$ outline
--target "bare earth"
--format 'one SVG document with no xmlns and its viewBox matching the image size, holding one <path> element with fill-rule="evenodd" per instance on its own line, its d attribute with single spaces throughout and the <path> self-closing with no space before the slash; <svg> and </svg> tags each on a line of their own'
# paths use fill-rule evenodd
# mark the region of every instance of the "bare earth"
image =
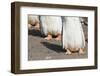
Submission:
<svg viewBox="0 0 100 76">
<path fill-rule="evenodd" d="M 42 34 L 38 31 L 34 30 L 29 31 L 28 36 L 28 60 L 45 60 L 60 59 L 75 59 L 79 58 L 77 59 L 82 58 L 87 58 L 88 57 L 87 54 L 87 49 L 88 45 L 87 47 L 88 39 L 87 41 L 88 37 L 87 39 L 88 35 L 87 34 L 88 29 L 87 31 L 87 25 L 83 25 L 83 29 L 85 36 L 86 43 L 85 54 L 83 55 L 78 54 L 78 52 L 74 53 L 71 55 L 67 55 L 66 56 L 65 51 L 63 48 L 62 50 L 61 41 L 55 41 L 54 39 L 49 41 L 45 40 L 43 36 L 40 35 Z"/>
</svg>

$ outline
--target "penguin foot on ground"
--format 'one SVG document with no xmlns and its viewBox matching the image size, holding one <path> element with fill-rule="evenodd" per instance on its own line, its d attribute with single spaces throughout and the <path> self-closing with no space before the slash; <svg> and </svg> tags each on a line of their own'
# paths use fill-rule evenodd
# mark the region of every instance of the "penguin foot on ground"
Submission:
<svg viewBox="0 0 100 76">
<path fill-rule="evenodd" d="M 52 39 L 52 35 L 50 34 L 48 34 L 47 37 L 46 37 L 43 39 L 50 40 Z"/>
<path fill-rule="evenodd" d="M 28 29 L 31 30 L 32 25 L 30 24 L 28 24 Z"/>
<path fill-rule="evenodd" d="M 47 37 L 44 39 L 51 40 L 53 38 L 56 40 L 61 40 L 60 36 L 62 31 L 62 20 L 61 16 L 40 16 L 41 29 L 41 33 Z M 48 32 L 49 34 L 52 36 L 48 36 Z M 59 34 L 60 34 L 60 35 L 59 36 Z M 55 39 L 55 37 L 56 37 L 56 38 Z"/>
<path fill-rule="evenodd" d="M 40 31 L 40 25 L 38 24 L 37 23 L 34 27 L 34 29 Z"/>
<path fill-rule="evenodd" d="M 28 15 L 28 29 L 31 30 L 33 29 L 38 30 L 40 29 L 40 23 L 39 16 L 35 15 Z"/>
<path fill-rule="evenodd" d="M 58 34 L 56 38 L 55 39 L 56 41 L 60 41 L 61 39 L 61 34 Z"/>
<path fill-rule="evenodd" d="M 79 50 L 79 54 L 85 54 L 84 49 L 80 48 Z"/>
<path fill-rule="evenodd" d="M 68 49 L 66 49 L 66 53 L 64 54 L 68 55 L 71 55 L 73 53 Z"/>
<path fill-rule="evenodd" d="M 69 49 L 67 48 L 67 49 L 65 49 L 66 50 L 66 53 L 65 53 L 66 55 L 71 55 L 72 54 L 72 52 L 75 52 L 75 50 L 73 50 L 71 48 Z M 85 53 L 83 48 L 81 48 L 78 51 L 80 55 L 82 55 L 86 53 Z M 77 51 L 76 51 L 77 52 Z"/>
</svg>

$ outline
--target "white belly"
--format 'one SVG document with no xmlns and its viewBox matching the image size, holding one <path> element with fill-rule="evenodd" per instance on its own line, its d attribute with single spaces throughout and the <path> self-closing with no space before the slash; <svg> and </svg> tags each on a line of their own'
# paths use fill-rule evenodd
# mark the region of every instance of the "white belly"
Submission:
<svg viewBox="0 0 100 76">
<path fill-rule="evenodd" d="M 61 17 L 55 16 L 40 16 L 41 28 L 43 34 L 47 35 L 47 33 L 52 33 L 50 34 L 56 35 L 57 33 L 61 34 L 62 26 L 62 21 Z"/>
<path fill-rule="evenodd" d="M 63 41 L 62 39 L 63 43 L 63 48 L 84 48 L 85 46 L 85 40 L 83 31 L 82 26 L 80 22 L 79 17 L 63 17 Z"/>
</svg>

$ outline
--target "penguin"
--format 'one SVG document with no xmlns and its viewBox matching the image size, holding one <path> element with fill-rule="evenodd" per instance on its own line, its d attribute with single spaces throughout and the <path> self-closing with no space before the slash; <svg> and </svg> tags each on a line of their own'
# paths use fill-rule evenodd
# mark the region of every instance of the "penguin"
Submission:
<svg viewBox="0 0 100 76">
<path fill-rule="evenodd" d="M 45 39 L 50 40 L 54 37 L 52 36 L 56 36 L 55 40 L 61 40 L 61 36 L 62 26 L 62 20 L 61 16 L 40 16 L 40 18 L 41 30 L 42 34 L 46 36 Z"/>
<path fill-rule="evenodd" d="M 32 29 L 33 26 L 35 28 L 33 29 L 40 30 L 40 25 L 39 16 L 35 15 L 28 15 L 28 29 Z"/>
<path fill-rule="evenodd" d="M 87 17 L 80 17 L 80 22 L 81 20 L 82 25 L 84 25 L 88 26 L 88 22 Z"/>
<path fill-rule="evenodd" d="M 79 17 L 65 17 L 67 16 L 63 17 L 62 22 L 63 20 L 62 26 L 63 24 L 62 38 L 62 43 L 63 47 L 66 51 L 65 55 L 66 54 L 69 55 L 73 53 L 74 52 L 78 51 L 80 55 L 81 54 L 82 54 L 86 53 L 84 52 L 85 44 L 85 38 L 82 26 L 81 22 Z"/>
</svg>

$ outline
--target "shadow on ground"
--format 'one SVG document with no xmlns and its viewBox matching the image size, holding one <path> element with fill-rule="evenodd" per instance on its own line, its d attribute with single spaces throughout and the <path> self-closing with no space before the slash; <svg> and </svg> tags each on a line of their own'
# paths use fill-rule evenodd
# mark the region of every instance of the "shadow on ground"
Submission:
<svg viewBox="0 0 100 76">
<path fill-rule="evenodd" d="M 42 36 L 40 31 L 38 30 L 31 29 L 33 30 L 28 30 L 28 35 L 30 35 L 40 37 Z"/>
<path fill-rule="evenodd" d="M 58 53 L 62 52 L 66 52 L 62 49 L 62 46 L 60 45 L 55 44 L 47 42 L 41 42 L 41 44 L 42 44 L 47 48 Z"/>
</svg>

